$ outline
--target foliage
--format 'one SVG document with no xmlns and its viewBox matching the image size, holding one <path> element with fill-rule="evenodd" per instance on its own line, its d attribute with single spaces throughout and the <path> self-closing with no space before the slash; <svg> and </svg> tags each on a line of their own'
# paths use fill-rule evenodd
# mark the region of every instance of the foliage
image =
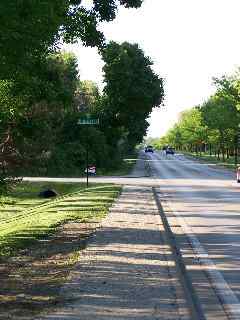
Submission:
<svg viewBox="0 0 240 320">
<path fill-rule="evenodd" d="M 104 110 L 102 122 L 104 127 L 109 129 L 105 130 L 109 142 L 115 145 L 126 140 L 131 148 L 141 141 L 146 132 L 148 125 L 147 119 L 153 108 L 161 105 L 163 98 L 163 82 L 151 69 L 152 62 L 144 54 L 137 44 L 130 44 L 126 42 L 119 44 L 111 41 L 103 51 L 103 59 L 105 63 L 103 70 L 105 83 L 104 94 Z M 114 131 L 115 135 L 111 135 Z"/>
<path fill-rule="evenodd" d="M 214 78 L 214 82 L 218 89 L 218 92 L 221 92 L 221 95 L 225 97 L 226 99 L 231 100 L 233 104 L 234 104 L 238 111 L 240 111 L 240 68 L 237 68 L 237 69 L 233 74 L 229 76 L 225 75 L 220 78 Z"/>
<path fill-rule="evenodd" d="M 97 166 L 99 170 L 113 169 L 121 164 L 121 158 L 124 153 L 142 139 L 148 124 L 145 118 L 152 109 L 149 100 L 151 96 L 150 89 L 145 91 L 147 98 L 142 94 L 140 98 L 147 101 L 144 105 L 139 103 L 139 108 L 135 108 L 134 103 L 128 105 L 133 98 L 138 102 L 138 96 L 132 94 L 124 99 L 125 109 L 121 104 L 121 119 L 114 120 L 113 116 L 117 111 L 114 104 L 109 104 L 109 96 L 105 93 L 101 95 L 96 84 L 90 81 L 79 81 L 76 59 L 74 55 L 65 52 L 61 54 L 51 54 L 46 58 L 38 75 L 31 83 L 25 78 L 25 87 L 17 82 L 1 81 L 0 97 L 2 120 L 1 140 L 2 146 L 1 158 L 2 171 L 1 178 L 6 177 L 13 172 L 17 175 L 66 175 L 71 176 L 82 175 L 86 166 L 86 150 L 89 149 L 89 163 Z M 100 128 L 93 126 L 88 128 L 78 125 L 79 118 L 87 114 L 100 119 L 101 123 Z M 137 123 L 127 122 L 127 116 L 132 108 L 131 117 Z M 146 74 L 151 82 L 150 72 L 147 68 Z M 144 69 L 141 76 L 144 77 Z M 114 96 L 113 90 L 110 95 Z"/>
<path fill-rule="evenodd" d="M 209 98 L 209 100 L 202 105 L 201 110 L 205 122 L 207 126 L 211 129 L 216 129 L 223 132 L 228 129 L 236 129 L 238 125 L 239 119 L 238 113 L 235 105 L 232 99 L 229 99 L 225 94 L 224 96 L 220 91 L 213 96 Z"/>
<path fill-rule="evenodd" d="M 77 107 L 77 110 L 84 113 L 91 113 L 91 114 L 95 113 L 100 99 L 100 93 L 97 84 L 92 81 L 86 80 L 82 81 L 78 81 L 77 89 L 75 93 L 75 99 Z"/>
<path fill-rule="evenodd" d="M 110 158 L 110 150 L 106 142 L 104 135 L 96 128 L 92 127 L 90 128 L 86 128 L 77 124 L 77 119 L 74 115 L 72 118 L 65 122 L 64 126 L 58 137 L 57 142 L 50 158 L 47 162 L 47 170 L 44 174 L 51 175 L 82 175 L 86 166 L 86 150 L 89 149 L 89 164 L 93 164 L 97 166 L 97 168 L 104 168 L 111 166 L 112 158 Z"/>
<path fill-rule="evenodd" d="M 103 34 L 97 29 L 100 22 L 114 20 L 119 4 L 128 8 L 136 8 L 141 6 L 143 0 L 92 0 L 92 8 L 86 8 L 81 0 L 24 1 L 15 0 L 11 1 L 3 0 L 0 4 L 1 29 L 0 34 L 0 152 L 0 185 L 3 186 L 9 176 L 23 174 L 70 174 L 85 167 L 86 149 L 89 144 L 89 161 L 101 167 L 112 166 L 113 162 L 119 158 L 119 150 L 124 150 L 123 143 L 127 141 L 132 147 L 146 131 L 147 124 L 146 119 L 154 106 L 160 104 L 163 96 L 162 81 L 150 70 L 151 62 L 136 45 L 125 44 L 121 45 L 113 44 L 106 46 Z M 80 81 L 78 73 L 76 56 L 65 52 L 58 52 L 62 41 L 70 43 L 80 40 L 87 46 L 98 46 L 106 60 L 106 89 L 102 97 L 95 83 L 88 81 Z M 131 86 L 139 76 L 135 92 L 132 85 L 132 91 L 125 100 L 124 95 L 127 87 L 114 87 L 109 75 L 116 73 L 114 81 L 118 78 L 118 70 L 127 62 L 123 75 Z M 102 128 L 82 128 L 77 124 L 80 116 L 86 116 L 87 113 L 102 120 Z M 120 63 L 116 69 L 110 64 L 113 46 L 119 53 Z M 116 100 L 124 98 L 123 104 L 115 104 Z M 131 118 L 125 111 L 131 108 Z"/>
<path fill-rule="evenodd" d="M 184 112 L 181 115 L 178 125 L 178 129 L 179 133 L 181 136 L 182 143 L 195 144 L 202 143 L 206 141 L 206 128 L 204 125 L 201 112 L 200 112 L 199 108 L 196 107 Z"/>
<path fill-rule="evenodd" d="M 183 112 L 180 117 L 178 123 L 160 140 L 174 145 L 180 149 L 185 149 L 191 151 L 209 150 L 210 156 L 213 149 L 219 156 L 220 150 L 224 161 L 225 161 L 225 155 L 229 156 L 237 153 L 237 144 L 236 144 L 239 127 L 240 113 L 239 115 L 240 105 L 240 72 L 239 69 L 232 75 L 219 78 L 214 78 L 214 82 L 217 88 L 215 94 L 208 98 L 202 105 Z M 177 142 L 178 137 L 181 143 Z"/>
<path fill-rule="evenodd" d="M 2 171 L 1 176 L 9 174 L 14 171 L 16 175 L 18 169 L 29 168 L 33 166 L 36 168 L 43 165 L 47 155 L 51 152 L 53 148 L 64 118 L 67 112 L 72 112 L 73 108 L 73 100 L 78 78 L 76 59 L 72 54 L 62 53 L 48 56 L 37 77 L 33 78 L 31 83 L 27 80 L 21 83 L 11 82 L 4 80 L 0 81 L 0 117 L 1 121 L 0 144 L 1 148 L 0 161 Z"/>
<path fill-rule="evenodd" d="M 97 46 L 102 47 L 104 43 L 104 39 L 103 35 L 98 29 L 98 23 L 101 21 L 109 21 L 114 19 L 119 1 L 115 0 L 93 0 L 93 4 L 92 8 L 88 9 L 81 4 L 82 0 L 54 0 L 50 1 L 24 0 L 2 0 L 0 3 L 0 18 L 1 22 L 0 37 L 0 79 L 14 79 L 23 73 L 26 74 L 31 70 L 37 73 L 39 64 L 46 55 L 58 49 L 61 39 L 68 43 L 81 39 L 84 44 L 88 46 Z M 140 7 L 143 0 L 120 0 L 120 5 L 127 7 Z"/>
<path fill-rule="evenodd" d="M 207 142 L 207 128 L 203 121 L 202 115 L 198 107 L 194 107 L 194 108 L 184 111 L 181 113 L 177 124 L 173 125 L 175 126 L 169 130 L 166 136 L 162 140 L 162 144 L 167 145 L 171 145 L 179 149 L 185 146 L 189 147 L 193 145 L 199 145 Z"/>
</svg>

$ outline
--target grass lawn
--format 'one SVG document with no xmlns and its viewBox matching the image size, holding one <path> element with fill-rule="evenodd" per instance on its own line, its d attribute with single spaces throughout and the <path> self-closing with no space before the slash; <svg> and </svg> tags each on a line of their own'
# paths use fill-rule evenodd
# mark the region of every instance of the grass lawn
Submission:
<svg viewBox="0 0 240 320">
<path fill-rule="evenodd" d="M 109 207 L 119 192 L 120 187 L 108 184 L 91 184 L 87 190 L 84 183 L 75 184 L 69 183 L 49 183 L 47 187 L 55 189 L 59 195 L 53 199 L 43 199 L 38 196 L 39 191 L 46 187 L 46 183 L 23 182 L 18 185 L 8 195 L 0 197 L 0 217 L 1 221 L 0 228 L 0 257 L 8 256 L 14 253 L 17 249 L 25 247 L 38 239 L 55 232 L 58 226 L 68 221 L 74 220 L 86 222 L 91 219 L 100 219 L 105 216 Z"/>
<path fill-rule="evenodd" d="M 0 319 L 23 320 L 33 320 L 41 314 L 47 313 L 55 307 L 60 298 L 60 289 L 77 263 L 81 258 L 82 251 L 87 244 L 87 240 L 96 230 L 100 226 L 99 222 L 106 214 L 110 205 L 120 192 L 121 187 L 109 184 L 90 184 L 87 190 L 84 183 L 50 183 L 46 186 L 45 182 L 38 183 L 34 182 L 25 182 L 20 184 L 6 196 L 1 197 L 0 212 L 0 280 L 1 284 L 0 297 Z M 57 190 L 58 196 L 52 200 L 39 198 L 37 193 L 46 187 Z"/>
</svg>

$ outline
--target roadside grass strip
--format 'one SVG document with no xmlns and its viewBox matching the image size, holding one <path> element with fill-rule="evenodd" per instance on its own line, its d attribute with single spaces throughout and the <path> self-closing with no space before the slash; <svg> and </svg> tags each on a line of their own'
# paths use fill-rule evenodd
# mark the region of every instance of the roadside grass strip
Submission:
<svg viewBox="0 0 240 320">
<path fill-rule="evenodd" d="M 17 202 L 8 205 L 8 210 L 13 213 L 5 215 L 1 211 L 0 238 L 0 256 L 10 256 L 15 250 L 26 247 L 30 243 L 55 232 L 58 226 L 71 220 L 86 222 L 93 219 L 98 220 L 105 216 L 109 207 L 120 190 L 120 186 L 103 184 L 99 184 L 89 188 L 66 194 L 53 200 L 37 205 L 34 203 L 34 207 L 27 208 L 19 206 Z M 29 206 L 32 205 L 31 200 Z"/>
<path fill-rule="evenodd" d="M 200 160 L 206 162 L 210 164 L 214 164 L 230 169 L 235 169 L 236 166 L 235 161 L 235 157 L 231 156 L 228 158 L 226 157 L 224 162 L 223 160 L 219 158 L 219 159 L 214 155 L 209 156 L 211 155 L 202 152 L 201 155 L 195 153 L 187 152 L 183 152 L 184 155 L 191 156 L 198 160 Z"/>
</svg>

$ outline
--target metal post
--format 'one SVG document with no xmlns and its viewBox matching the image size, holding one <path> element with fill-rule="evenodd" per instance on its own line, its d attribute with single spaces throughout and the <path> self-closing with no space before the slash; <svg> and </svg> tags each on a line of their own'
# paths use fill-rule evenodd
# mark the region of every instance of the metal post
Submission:
<svg viewBox="0 0 240 320">
<path fill-rule="evenodd" d="M 78 120 L 78 124 L 81 125 L 85 125 L 86 127 L 86 166 L 87 184 L 87 189 L 88 187 L 89 173 L 88 168 L 89 170 L 89 148 L 88 131 L 88 125 L 98 125 L 99 123 L 99 119 L 91 119 L 89 115 L 85 115 L 87 116 L 85 118 L 81 118 Z"/>
</svg>

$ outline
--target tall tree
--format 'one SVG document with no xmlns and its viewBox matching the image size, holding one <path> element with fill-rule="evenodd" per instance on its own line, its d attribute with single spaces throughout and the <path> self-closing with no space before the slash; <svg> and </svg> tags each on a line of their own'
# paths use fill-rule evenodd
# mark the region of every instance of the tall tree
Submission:
<svg viewBox="0 0 240 320">
<path fill-rule="evenodd" d="M 166 135 L 162 141 L 167 141 L 167 144 L 173 145 L 177 148 L 191 150 L 191 151 L 196 150 L 196 151 L 201 150 L 202 146 L 208 142 L 208 129 L 205 123 L 204 123 L 202 115 L 198 106 L 190 109 L 183 111 L 180 115 L 178 122 L 168 131 Z"/>
<path fill-rule="evenodd" d="M 141 141 L 146 132 L 148 125 L 147 119 L 153 108 L 161 105 L 164 96 L 163 83 L 162 79 L 155 74 L 151 68 L 152 64 L 151 60 L 147 57 L 137 44 L 130 44 L 126 42 L 119 44 L 114 42 L 110 42 L 103 51 L 103 59 L 105 63 L 103 68 L 105 85 L 104 91 L 105 117 L 105 122 L 112 132 L 117 131 L 116 139 L 126 137 L 131 147 Z"/>
<path fill-rule="evenodd" d="M 43 160 L 52 149 L 56 142 L 56 138 L 62 125 L 64 117 L 68 113 L 73 111 L 73 100 L 78 80 L 78 73 L 76 59 L 72 54 L 52 54 L 47 57 L 45 65 L 43 64 L 39 76 L 32 79 L 33 84 L 29 82 L 27 87 L 20 90 L 16 87 L 16 83 L 4 80 L 0 81 L 0 119 L 1 123 L 0 142 L 1 151 L 0 154 L 0 164 L 3 172 L 16 171 L 16 167 L 22 167 L 43 164 Z"/>
<path fill-rule="evenodd" d="M 220 78 L 213 78 L 215 85 L 217 86 L 218 92 L 221 92 L 221 95 L 226 97 L 228 100 L 232 100 L 232 103 L 234 103 L 239 112 L 240 110 L 240 68 L 238 68 L 233 74 L 229 75 L 225 75 Z"/>
<path fill-rule="evenodd" d="M 225 148 L 226 142 L 229 140 L 228 131 L 233 129 L 233 133 L 237 131 L 239 120 L 239 113 L 237 110 L 234 100 L 230 97 L 229 97 L 223 92 L 219 90 L 216 94 L 210 97 L 207 102 L 206 102 L 201 106 L 201 110 L 203 117 L 204 121 L 209 128 L 217 131 L 219 135 L 219 141 L 220 147 L 222 151 L 223 158 L 224 160 Z"/>
</svg>

